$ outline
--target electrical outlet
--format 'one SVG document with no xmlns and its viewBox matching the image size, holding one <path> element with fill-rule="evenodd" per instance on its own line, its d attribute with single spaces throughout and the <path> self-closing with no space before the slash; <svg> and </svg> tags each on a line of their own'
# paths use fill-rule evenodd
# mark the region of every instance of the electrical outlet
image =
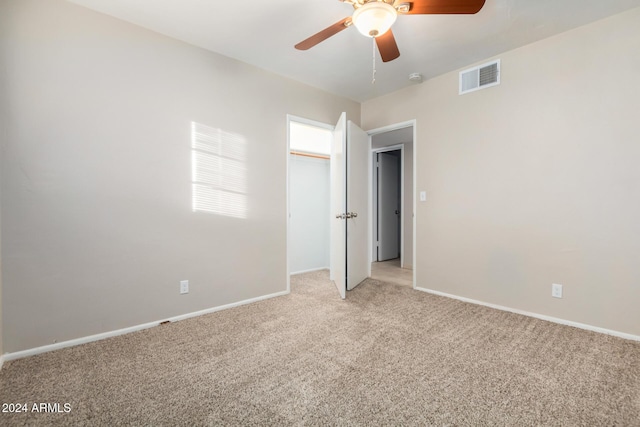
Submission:
<svg viewBox="0 0 640 427">
<path fill-rule="evenodd" d="M 563 285 L 559 284 L 552 284 L 552 297 L 558 298 L 562 298 L 563 289 Z"/>
<path fill-rule="evenodd" d="M 181 281 L 180 282 L 180 294 L 187 294 L 189 291 L 189 281 L 187 280 L 183 280 Z"/>
</svg>

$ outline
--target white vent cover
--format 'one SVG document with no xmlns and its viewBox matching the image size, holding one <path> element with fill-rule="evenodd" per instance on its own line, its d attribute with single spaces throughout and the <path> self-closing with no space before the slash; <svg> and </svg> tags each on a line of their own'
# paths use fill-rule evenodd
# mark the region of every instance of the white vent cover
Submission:
<svg viewBox="0 0 640 427">
<path fill-rule="evenodd" d="M 460 95 L 500 84 L 500 59 L 460 72 L 459 79 L 459 93 Z"/>
</svg>

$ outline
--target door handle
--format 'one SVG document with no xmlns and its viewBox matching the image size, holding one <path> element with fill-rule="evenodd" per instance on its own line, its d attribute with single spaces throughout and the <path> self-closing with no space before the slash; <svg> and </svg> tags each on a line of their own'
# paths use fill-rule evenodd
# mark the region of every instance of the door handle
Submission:
<svg viewBox="0 0 640 427">
<path fill-rule="evenodd" d="M 357 213 L 353 212 L 348 212 L 344 214 L 340 214 L 336 215 L 336 219 L 348 219 L 355 218 L 359 215 Z"/>
<path fill-rule="evenodd" d="M 399 210 L 395 210 L 395 214 L 399 214 L 400 213 Z"/>
</svg>

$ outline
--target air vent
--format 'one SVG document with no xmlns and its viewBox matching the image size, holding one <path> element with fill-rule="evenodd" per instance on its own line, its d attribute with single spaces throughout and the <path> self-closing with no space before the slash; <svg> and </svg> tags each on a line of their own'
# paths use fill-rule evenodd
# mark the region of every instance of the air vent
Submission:
<svg viewBox="0 0 640 427">
<path fill-rule="evenodd" d="M 463 94 L 471 92 L 500 84 L 500 59 L 492 62 L 488 63 L 460 72 L 459 85 L 459 94 Z"/>
</svg>

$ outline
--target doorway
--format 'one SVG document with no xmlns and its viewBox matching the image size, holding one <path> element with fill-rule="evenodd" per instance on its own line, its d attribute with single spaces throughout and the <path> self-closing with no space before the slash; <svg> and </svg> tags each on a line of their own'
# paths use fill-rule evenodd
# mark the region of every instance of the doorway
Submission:
<svg viewBox="0 0 640 427">
<path fill-rule="evenodd" d="M 374 233 L 373 240 L 375 244 L 373 261 L 380 262 L 401 258 L 401 232 L 402 188 L 402 147 L 374 150 L 373 163 L 373 199 Z"/>
<path fill-rule="evenodd" d="M 287 257 L 289 275 L 310 272 L 329 268 L 330 230 L 330 154 L 333 128 L 329 125 L 305 119 L 288 116 L 288 140 L 289 146 L 287 158 L 288 171 L 287 175 L 288 181 L 287 189 L 288 207 Z"/>
<path fill-rule="evenodd" d="M 414 222 L 415 190 L 414 164 L 415 148 L 414 144 L 415 134 L 415 122 L 411 121 L 376 130 L 370 131 L 372 151 L 372 216 L 371 277 L 380 280 L 415 287 L 414 255 L 415 251 Z"/>
</svg>

